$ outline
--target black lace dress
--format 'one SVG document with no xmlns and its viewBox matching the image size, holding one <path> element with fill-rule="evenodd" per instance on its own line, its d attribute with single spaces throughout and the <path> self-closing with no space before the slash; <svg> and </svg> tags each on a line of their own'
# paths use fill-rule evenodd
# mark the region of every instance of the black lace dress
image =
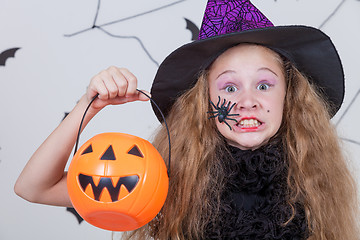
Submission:
<svg viewBox="0 0 360 240">
<path fill-rule="evenodd" d="M 249 150 L 245 151 L 229 146 L 231 156 L 225 161 L 230 161 L 227 180 L 227 184 L 222 196 L 222 203 L 219 216 L 218 221 L 209 223 L 205 233 L 205 239 L 237 239 L 241 240 L 260 239 L 289 239 L 293 240 L 306 239 L 308 236 L 307 225 L 304 212 L 303 205 L 299 203 L 295 205 L 296 215 L 290 222 L 284 225 L 288 221 L 292 214 L 292 210 L 286 200 L 286 195 L 287 187 L 286 183 L 287 171 L 287 165 L 282 152 L 282 148 L 277 145 L 268 145 L 254 151 Z"/>
</svg>

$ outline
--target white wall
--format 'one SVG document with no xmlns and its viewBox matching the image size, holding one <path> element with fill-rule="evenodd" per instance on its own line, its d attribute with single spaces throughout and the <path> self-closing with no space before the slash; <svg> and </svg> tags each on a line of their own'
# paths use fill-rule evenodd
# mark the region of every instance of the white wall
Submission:
<svg viewBox="0 0 360 240">
<path fill-rule="evenodd" d="M 0 195 L 0 240 L 25 239 L 111 239 L 111 232 L 102 230 L 83 222 L 79 225 L 75 217 L 63 208 L 28 203 L 13 193 L 13 186 L 17 177 L 31 155 L 48 135 L 71 109 L 84 92 L 91 77 L 101 70 L 111 65 L 127 67 L 138 77 L 140 88 L 149 90 L 158 64 L 173 50 L 183 44 L 191 41 L 191 32 L 186 29 L 185 17 L 200 27 L 203 11 L 206 4 L 206 0 L 184 0 L 180 1 L 160 0 L 140 0 L 136 1 L 110 0 L 102 0 L 100 6 L 96 24 L 101 25 L 118 20 L 123 20 L 102 28 L 116 36 L 110 36 L 98 29 L 91 29 L 70 37 L 64 36 L 92 27 L 98 6 L 98 0 L 58 1 L 34 0 L 1 0 L 0 9 L 0 52 L 10 48 L 20 47 L 14 58 L 8 59 L 5 66 L 0 66 Z M 359 63 L 360 49 L 358 44 L 360 40 L 360 0 L 269 0 L 265 1 L 253 0 L 254 4 L 276 25 L 300 24 L 318 27 L 331 36 L 343 61 L 346 78 L 346 94 L 343 106 L 334 119 L 341 137 L 345 139 L 344 148 L 353 162 L 355 171 L 360 166 L 358 158 L 360 154 L 360 130 L 357 125 L 360 121 L 359 105 L 360 101 L 360 72 Z M 81 143 L 100 132 L 115 131 L 124 132 L 148 139 L 158 124 L 148 103 L 132 103 L 125 105 L 105 108 L 88 126 L 81 137 Z M 170 4 L 167 8 L 128 19 L 126 17 L 138 15 Z M 136 36 L 139 40 L 132 38 L 120 38 L 120 36 Z M 358 179 L 360 173 L 355 172 Z"/>
</svg>

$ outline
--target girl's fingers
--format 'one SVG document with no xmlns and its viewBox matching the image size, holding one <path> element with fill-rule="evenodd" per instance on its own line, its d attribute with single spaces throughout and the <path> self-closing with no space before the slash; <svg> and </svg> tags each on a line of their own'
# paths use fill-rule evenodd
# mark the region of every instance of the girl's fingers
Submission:
<svg viewBox="0 0 360 240">
<path fill-rule="evenodd" d="M 103 71 L 100 76 L 103 83 L 107 91 L 107 92 L 106 96 L 101 96 L 101 94 L 100 93 L 100 98 L 105 100 L 106 99 L 112 99 L 118 96 L 118 87 L 114 80 L 114 77 L 112 73 L 107 71 Z"/>
<path fill-rule="evenodd" d="M 89 87 L 88 85 L 87 94 L 89 100 L 90 100 L 97 94 L 99 94 L 99 98 L 103 99 L 107 99 L 108 97 L 108 91 L 105 85 L 99 74 L 92 78 Z"/>
<path fill-rule="evenodd" d="M 109 68 L 100 72 L 100 73 L 93 77 L 88 88 L 87 94 L 90 101 L 98 92 L 99 96 L 98 99 L 103 100 L 97 104 L 102 107 L 109 104 L 120 104 L 139 100 L 142 101 L 148 101 L 149 99 L 147 96 L 137 90 L 137 78 L 129 70 L 125 68 L 109 67 Z M 146 91 L 142 91 L 149 96 L 151 95 Z"/>
<path fill-rule="evenodd" d="M 141 90 L 141 92 L 136 90 L 138 92 L 137 96 L 138 94 L 138 96 L 137 100 L 144 101 L 148 101 L 149 99 L 150 96 L 151 98 L 151 94 L 148 92 L 144 90 Z M 146 94 L 143 94 L 144 92 Z M 142 91 L 143 93 L 141 93 Z"/>
<path fill-rule="evenodd" d="M 134 74 L 129 71 L 128 69 L 124 68 L 120 68 L 119 70 L 125 78 L 127 83 L 127 90 L 125 95 L 128 97 L 129 96 L 138 94 L 137 93 L 137 79 Z"/>
<path fill-rule="evenodd" d="M 109 67 L 107 70 L 107 72 L 111 75 L 111 79 L 115 85 L 116 87 L 116 96 L 122 97 L 126 95 L 127 90 L 128 86 L 128 83 L 125 77 L 122 73 L 120 69 L 116 67 Z"/>
<path fill-rule="evenodd" d="M 99 99 L 105 100 L 109 100 L 117 97 L 118 96 L 124 96 L 126 92 L 127 84 L 126 79 L 122 75 L 117 69 L 116 67 L 111 67 L 102 71 L 93 77 L 88 88 L 88 93 L 89 97 L 94 97 L 98 92 L 99 96 Z"/>
</svg>

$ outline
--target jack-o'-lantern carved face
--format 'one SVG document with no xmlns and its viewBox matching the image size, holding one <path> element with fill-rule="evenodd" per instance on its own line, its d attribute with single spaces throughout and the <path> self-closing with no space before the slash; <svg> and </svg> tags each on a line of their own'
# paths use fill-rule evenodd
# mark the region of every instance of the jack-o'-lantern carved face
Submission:
<svg viewBox="0 0 360 240">
<path fill-rule="evenodd" d="M 137 184 L 139 180 L 139 176 L 137 174 L 126 176 L 97 176 L 80 173 L 78 177 L 80 184 L 82 189 L 88 196 L 97 201 L 105 202 L 109 202 L 108 195 L 111 199 L 111 202 L 115 202 L 131 193 Z M 122 154 L 120 153 L 115 154 L 112 145 L 109 146 L 99 159 L 99 161 L 117 161 L 116 155 L 121 156 L 125 154 L 129 154 L 141 158 L 145 158 L 137 146 L 138 145 L 134 145 L 129 151 Z M 81 154 L 82 155 L 95 153 L 94 152 L 93 148 L 91 143 Z M 106 162 L 106 165 L 113 164 L 121 168 L 121 166 L 115 163 L 110 162 Z M 122 156 L 126 158 L 130 156 L 128 156 Z M 104 169 L 109 166 L 104 166 Z M 131 160 L 135 163 L 134 159 Z"/>
<path fill-rule="evenodd" d="M 164 162 L 157 150 L 146 140 L 130 135 L 118 133 L 104 133 L 96 136 L 89 140 L 78 150 L 73 159 L 69 168 L 68 177 L 68 189 L 71 200 L 75 208 L 82 217 L 90 223 L 101 228 L 117 231 L 126 231 L 135 229 L 145 224 L 153 218 L 160 210 L 166 198 L 168 187 L 168 178 Z"/>
</svg>

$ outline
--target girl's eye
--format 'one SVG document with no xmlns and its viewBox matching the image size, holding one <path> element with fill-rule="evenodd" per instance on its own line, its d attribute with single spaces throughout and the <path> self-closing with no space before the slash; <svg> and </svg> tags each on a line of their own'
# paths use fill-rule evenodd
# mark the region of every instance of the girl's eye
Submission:
<svg viewBox="0 0 360 240">
<path fill-rule="evenodd" d="M 225 89 L 226 92 L 231 93 L 236 91 L 238 89 L 234 86 L 227 86 Z"/>
<path fill-rule="evenodd" d="M 265 83 L 262 83 L 258 85 L 257 88 L 259 90 L 268 90 L 270 86 L 269 85 Z"/>
</svg>

